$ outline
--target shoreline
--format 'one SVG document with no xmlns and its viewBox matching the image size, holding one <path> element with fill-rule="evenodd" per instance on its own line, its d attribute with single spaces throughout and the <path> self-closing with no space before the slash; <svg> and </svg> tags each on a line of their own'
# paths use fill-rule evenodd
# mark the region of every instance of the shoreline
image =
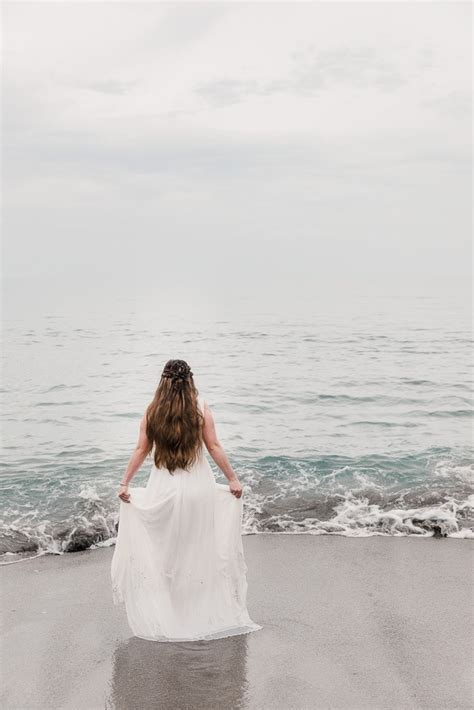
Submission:
<svg viewBox="0 0 474 710">
<path fill-rule="evenodd" d="M 427 529 L 425 533 L 415 534 L 395 534 L 380 532 L 373 532 L 365 534 L 353 535 L 336 532 L 323 531 L 319 532 L 298 531 L 282 531 L 242 532 L 243 539 L 255 536 L 284 536 L 337 537 L 358 540 L 378 537 L 400 539 L 421 539 L 432 538 L 441 540 L 446 539 L 474 541 L 474 530 L 464 529 L 457 533 L 441 534 L 436 527 L 433 531 Z M 104 543 L 78 550 L 69 550 L 58 552 L 43 550 L 31 555 L 26 552 L 7 552 L 0 555 L 0 567 L 45 557 L 55 557 L 60 558 L 66 555 L 72 555 L 106 549 L 114 548 L 116 538 L 111 538 L 104 541 Z M 16 555 L 17 559 L 10 559 Z"/>
<path fill-rule="evenodd" d="M 264 626 L 259 632 L 211 641 L 160 643 L 135 638 L 128 627 L 124 607 L 112 605 L 109 572 L 114 546 L 61 555 L 48 554 L 22 560 L 31 564 L 11 564 L 2 566 L 3 616 L 3 708 L 29 710 L 69 708 L 129 710 L 161 707 L 281 709 L 413 710 L 419 708 L 467 709 L 473 706 L 472 668 L 474 620 L 472 606 L 474 548 L 465 539 L 379 535 L 363 537 L 324 535 L 262 533 L 242 536 L 248 570 L 248 610 L 253 621 Z"/>
</svg>

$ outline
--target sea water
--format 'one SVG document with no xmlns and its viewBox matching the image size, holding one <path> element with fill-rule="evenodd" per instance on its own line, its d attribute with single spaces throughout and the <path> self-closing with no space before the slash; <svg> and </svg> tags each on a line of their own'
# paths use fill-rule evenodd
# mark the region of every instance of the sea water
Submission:
<svg viewBox="0 0 474 710">
<path fill-rule="evenodd" d="M 346 299 L 338 308 L 313 303 L 297 310 L 247 308 L 247 313 L 223 317 L 167 316 L 165 308 L 78 313 L 30 314 L 4 319 L 2 510 L 0 522 L 0 549 L 4 563 L 41 553 L 60 553 L 113 544 L 116 535 L 119 505 L 117 490 L 138 436 L 139 421 L 154 393 L 164 362 L 171 357 L 186 359 L 192 367 L 196 384 L 213 411 L 219 437 L 244 487 L 244 533 L 333 534 L 350 536 L 395 535 L 474 537 L 471 347 L 470 315 L 465 301 L 440 295 L 407 297 L 402 294 L 392 297 Z M 148 457 L 130 486 L 145 485 L 154 465 Z M 226 481 L 215 466 L 216 480 Z"/>
</svg>

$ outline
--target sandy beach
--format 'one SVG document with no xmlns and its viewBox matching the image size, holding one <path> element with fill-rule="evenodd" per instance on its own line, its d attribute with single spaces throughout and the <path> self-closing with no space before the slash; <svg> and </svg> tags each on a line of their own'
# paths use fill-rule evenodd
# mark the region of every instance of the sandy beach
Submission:
<svg viewBox="0 0 474 710">
<path fill-rule="evenodd" d="M 124 710 L 156 708 L 349 709 L 468 709 L 474 707 L 471 673 L 473 657 L 472 566 L 473 542 L 453 539 L 374 537 L 359 539 L 331 536 L 260 535 L 244 537 L 249 586 L 248 605 L 251 617 L 265 628 L 252 634 L 215 641 L 173 644 L 145 641 L 131 636 L 123 607 L 113 607 L 109 583 L 111 548 L 34 559 L 1 568 L 3 607 L 2 675 L 3 679 L 2 708 L 9 709 L 111 709 Z"/>
</svg>

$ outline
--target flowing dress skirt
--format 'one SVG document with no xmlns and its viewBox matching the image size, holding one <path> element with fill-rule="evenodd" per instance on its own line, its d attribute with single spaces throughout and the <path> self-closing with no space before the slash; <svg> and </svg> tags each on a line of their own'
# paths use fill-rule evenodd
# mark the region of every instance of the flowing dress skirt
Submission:
<svg viewBox="0 0 474 710">
<path fill-rule="evenodd" d="M 118 535 L 111 565 L 112 595 L 114 604 L 124 603 L 129 625 L 135 636 L 156 641 L 186 641 L 217 638 L 250 632 L 263 628 L 250 619 L 246 606 L 247 584 L 241 532 L 243 502 L 231 494 L 228 486 L 216 482 L 203 448 L 199 458 L 189 471 L 178 469 L 171 475 L 167 469 L 158 469 L 153 465 L 146 487 L 130 488 L 130 503 L 120 502 Z"/>
</svg>

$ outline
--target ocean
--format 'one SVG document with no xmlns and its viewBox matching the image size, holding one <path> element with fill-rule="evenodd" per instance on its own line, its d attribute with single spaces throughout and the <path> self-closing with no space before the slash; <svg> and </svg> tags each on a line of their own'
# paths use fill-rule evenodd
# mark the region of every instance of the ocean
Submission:
<svg viewBox="0 0 474 710">
<path fill-rule="evenodd" d="M 271 533 L 360 536 L 372 535 L 474 537 L 474 487 L 472 421 L 472 335 L 467 301 L 444 295 L 404 296 L 402 286 L 397 296 L 346 298 L 337 304 L 307 303 L 300 309 L 259 310 L 258 305 L 227 318 L 176 314 L 172 319 L 164 307 L 81 313 L 26 314 L 3 319 L 3 415 L 2 508 L 0 522 L 0 551 L 4 564 L 41 554 L 70 552 L 114 544 L 120 505 L 116 493 L 137 438 L 140 418 L 151 400 L 165 362 L 170 357 L 184 358 L 191 365 L 197 386 L 214 413 L 218 434 L 244 487 L 244 534 Z M 130 485 L 145 485 L 154 465 L 148 458 Z M 212 463 L 218 482 L 226 481 Z"/>
</svg>

